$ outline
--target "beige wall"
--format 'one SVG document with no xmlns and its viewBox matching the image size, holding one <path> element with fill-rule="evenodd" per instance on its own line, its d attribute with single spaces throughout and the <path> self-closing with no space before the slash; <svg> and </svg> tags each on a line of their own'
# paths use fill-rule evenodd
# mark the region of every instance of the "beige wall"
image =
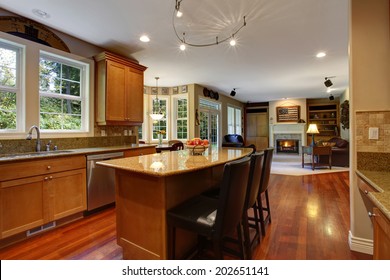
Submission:
<svg viewBox="0 0 390 280">
<path fill-rule="evenodd" d="M 291 106 L 300 106 L 300 118 L 307 122 L 307 114 L 306 99 L 287 99 L 289 100 L 270 101 L 269 104 L 269 123 L 272 124 L 276 124 L 277 122 L 276 111 L 276 107 Z M 295 123 L 297 122 L 293 122 L 291 123 Z"/>
<path fill-rule="evenodd" d="M 363 252 L 369 252 L 372 247 L 372 225 L 369 219 L 357 186 L 356 170 L 357 162 L 356 154 L 360 144 L 356 141 L 359 124 L 356 121 L 356 114 L 360 111 L 381 111 L 390 110 L 390 75 L 389 64 L 390 60 L 389 47 L 389 0 L 377 0 L 373 1 L 361 0 L 350 0 L 350 110 L 351 114 L 350 123 L 351 150 L 350 157 L 351 166 L 350 173 L 350 180 L 351 224 L 349 240 L 351 249 Z"/>
</svg>

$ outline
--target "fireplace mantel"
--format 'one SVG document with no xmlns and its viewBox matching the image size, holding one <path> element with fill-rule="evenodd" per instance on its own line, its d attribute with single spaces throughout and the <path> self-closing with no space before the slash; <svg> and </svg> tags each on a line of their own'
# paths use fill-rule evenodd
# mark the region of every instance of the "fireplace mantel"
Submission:
<svg viewBox="0 0 390 280">
<path fill-rule="evenodd" d="M 299 134 L 300 141 L 302 146 L 306 146 L 306 130 L 307 128 L 306 123 L 295 123 L 287 124 L 285 123 L 281 124 L 277 123 L 279 124 L 270 124 L 269 129 L 269 143 L 270 147 L 276 147 L 276 143 L 275 135 L 292 134 Z"/>
</svg>

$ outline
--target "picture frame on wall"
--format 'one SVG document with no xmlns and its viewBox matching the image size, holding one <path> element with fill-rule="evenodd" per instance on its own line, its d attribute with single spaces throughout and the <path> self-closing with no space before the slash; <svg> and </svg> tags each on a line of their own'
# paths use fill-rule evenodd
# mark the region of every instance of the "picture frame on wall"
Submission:
<svg viewBox="0 0 390 280">
<path fill-rule="evenodd" d="M 173 87 L 173 94 L 178 94 L 178 87 Z"/>
<path fill-rule="evenodd" d="M 152 95 L 156 95 L 157 93 L 157 87 L 152 87 L 151 89 L 151 93 Z"/>
<path fill-rule="evenodd" d="M 169 88 L 165 87 L 161 88 L 161 94 L 164 95 L 168 95 L 169 93 Z"/>
<path fill-rule="evenodd" d="M 298 122 L 300 118 L 300 106 L 283 106 L 281 107 L 276 107 L 276 110 L 277 122 Z"/>
<path fill-rule="evenodd" d="M 187 93 L 188 89 L 188 86 L 187 85 L 183 85 L 181 88 L 181 92 L 183 93 Z"/>
</svg>

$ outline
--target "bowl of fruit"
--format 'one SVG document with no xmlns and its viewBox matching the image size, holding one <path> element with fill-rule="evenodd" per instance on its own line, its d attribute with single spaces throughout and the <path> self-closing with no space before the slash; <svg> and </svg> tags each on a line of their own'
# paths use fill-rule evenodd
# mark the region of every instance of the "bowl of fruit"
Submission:
<svg viewBox="0 0 390 280">
<path fill-rule="evenodd" d="M 202 155 L 204 152 L 209 146 L 209 141 L 206 139 L 197 138 L 193 138 L 193 139 L 187 141 L 185 145 L 186 149 L 193 155 Z"/>
</svg>

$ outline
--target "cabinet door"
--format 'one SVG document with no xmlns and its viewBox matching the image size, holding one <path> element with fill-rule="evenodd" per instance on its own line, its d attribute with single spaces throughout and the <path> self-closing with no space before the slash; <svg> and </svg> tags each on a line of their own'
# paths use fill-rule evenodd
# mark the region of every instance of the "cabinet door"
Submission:
<svg viewBox="0 0 390 280">
<path fill-rule="evenodd" d="M 22 232 L 41 225 L 49 221 L 45 211 L 44 202 L 47 192 L 47 187 L 44 183 L 43 176 L 36 176 L 23 179 L 13 180 L 4 182 L 0 182 L 0 222 L 1 230 L 0 237 L 3 238 Z"/>
<path fill-rule="evenodd" d="M 70 171 L 57 173 L 50 175 L 47 181 L 49 192 L 49 197 L 48 208 L 50 212 L 50 216 L 51 220 L 55 220 L 86 210 L 86 172 L 84 168 Z"/>
<path fill-rule="evenodd" d="M 106 121 L 126 121 L 126 73 L 127 67 L 119 63 L 107 61 L 107 66 L 106 94 Z"/>
<path fill-rule="evenodd" d="M 127 72 L 126 80 L 127 78 L 126 99 L 126 110 L 127 120 L 132 122 L 139 123 L 143 123 L 143 72 L 139 70 L 128 67 Z"/>
<path fill-rule="evenodd" d="M 373 209 L 374 214 L 373 218 L 374 234 L 374 249 L 373 260 L 390 260 L 390 222 L 382 212 L 377 208 Z"/>
</svg>

